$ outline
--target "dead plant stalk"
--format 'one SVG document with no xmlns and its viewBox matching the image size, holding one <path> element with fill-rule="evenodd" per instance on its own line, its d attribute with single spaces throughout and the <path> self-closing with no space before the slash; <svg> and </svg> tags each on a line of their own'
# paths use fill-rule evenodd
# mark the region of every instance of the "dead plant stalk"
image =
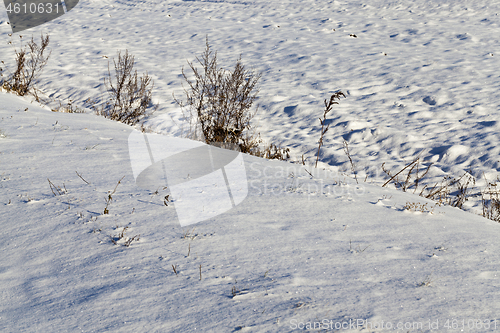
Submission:
<svg viewBox="0 0 500 333">
<path fill-rule="evenodd" d="M 340 104 L 334 100 L 336 99 L 340 100 L 341 95 L 345 98 L 347 97 L 340 91 L 331 95 L 330 99 L 328 100 L 324 99 L 325 108 L 323 116 L 323 119 L 319 118 L 321 126 L 321 131 L 320 138 L 318 142 L 318 146 L 317 155 L 315 166 L 317 169 L 317 166 L 319 158 L 320 150 L 323 144 L 323 140 L 324 136 L 328 130 L 330 125 L 326 123 L 326 118 L 327 114 L 331 111 L 334 104 Z"/>
</svg>

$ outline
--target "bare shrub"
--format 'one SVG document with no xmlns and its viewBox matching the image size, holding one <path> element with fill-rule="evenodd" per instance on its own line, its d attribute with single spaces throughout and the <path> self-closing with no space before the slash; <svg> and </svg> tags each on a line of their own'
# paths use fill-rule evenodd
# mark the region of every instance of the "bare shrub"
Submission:
<svg viewBox="0 0 500 333">
<path fill-rule="evenodd" d="M 19 51 L 15 48 L 15 58 L 16 68 L 14 72 L 10 74 L 8 78 L 1 81 L 2 86 L 5 90 L 13 92 L 20 96 L 23 96 L 29 93 L 33 93 L 38 102 L 38 98 L 35 85 L 40 75 L 47 63 L 50 56 L 50 51 L 47 55 L 47 47 L 49 43 L 49 35 L 45 36 L 41 35 L 41 41 L 39 45 L 35 42 L 33 36 L 26 46 L 22 47 Z M 1 64 L 5 64 L 3 60 Z"/>
<path fill-rule="evenodd" d="M 129 54 L 127 49 L 123 55 L 118 51 L 118 61 L 113 60 L 115 72 L 114 79 L 112 76 L 108 65 L 108 77 L 104 79 L 104 83 L 110 96 L 109 101 L 100 109 L 94 107 L 97 113 L 113 120 L 132 125 L 136 124 L 145 117 L 151 114 L 156 110 L 158 106 L 152 103 L 152 92 L 154 85 L 152 78 L 147 73 L 138 78 L 137 70 L 133 68 L 135 63 L 134 56 Z"/>
<path fill-rule="evenodd" d="M 257 97 L 258 91 L 257 84 L 262 74 L 246 69 L 239 57 L 233 70 L 225 70 L 218 65 L 216 52 L 212 50 L 207 37 L 205 50 L 201 57 L 196 59 L 201 67 L 201 71 L 191 62 L 187 61 L 194 78 L 190 79 L 182 68 L 182 74 L 188 86 L 184 88 L 186 101 L 175 100 L 183 110 L 187 109 L 187 114 L 183 115 L 189 120 L 190 126 L 189 136 L 194 139 L 199 139 L 209 144 L 219 143 L 237 145 L 242 152 L 253 153 L 260 142 L 258 136 L 251 132 L 251 121 L 257 111 L 258 105 L 252 112 L 252 107 Z"/>
</svg>

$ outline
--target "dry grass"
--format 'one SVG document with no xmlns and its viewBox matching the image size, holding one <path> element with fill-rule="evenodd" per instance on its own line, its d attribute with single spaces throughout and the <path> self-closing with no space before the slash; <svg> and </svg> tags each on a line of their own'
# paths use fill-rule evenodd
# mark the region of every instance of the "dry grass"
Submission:
<svg viewBox="0 0 500 333">
<path fill-rule="evenodd" d="M 500 179 L 496 178 L 498 179 L 494 182 L 490 182 L 486 180 L 488 185 L 486 189 L 482 193 L 482 216 L 491 220 L 498 222 L 500 222 L 500 190 L 498 186 Z"/>
<path fill-rule="evenodd" d="M 420 158 L 418 157 L 408 164 L 398 172 L 392 175 L 390 171 L 384 167 L 385 163 L 382 164 L 382 169 L 390 178 L 381 186 L 384 187 L 391 182 L 393 182 L 396 188 L 400 189 L 405 192 L 413 187 L 415 192 L 422 180 L 426 175 L 432 165 L 432 163 L 429 164 L 422 174 L 419 174 L 420 168 Z M 404 171 L 408 170 L 405 175 Z"/>
<path fill-rule="evenodd" d="M 252 155 L 268 159 L 275 159 L 284 161 L 289 159 L 290 157 L 290 149 L 288 148 L 283 148 L 280 146 L 276 146 L 275 144 L 271 143 L 271 144 L 262 150 L 258 148 L 256 148 L 252 151 Z"/>
<path fill-rule="evenodd" d="M 61 100 L 58 100 L 59 106 L 55 106 L 57 107 L 50 109 L 54 112 L 71 113 L 85 113 L 85 110 L 80 108 L 73 103 L 73 100 L 69 100 L 65 105 Z"/>
<path fill-rule="evenodd" d="M 181 238 L 184 239 L 188 239 L 194 240 L 194 238 L 199 234 L 194 233 L 194 232 L 196 228 L 195 226 L 194 228 L 190 230 L 189 228 L 184 232 Z"/>
<path fill-rule="evenodd" d="M 135 241 L 139 241 L 140 239 L 140 235 L 136 235 L 132 237 L 127 237 L 126 235 L 126 231 L 130 228 L 126 226 L 122 228 L 121 232 L 120 232 L 116 235 L 115 236 L 109 235 L 110 240 L 114 245 L 118 245 L 119 243 L 118 242 L 122 243 L 123 246 L 128 247 Z M 118 230 L 119 228 L 117 225 L 116 229 Z M 119 242 L 122 241 L 123 239 L 123 242 Z"/>
<path fill-rule="evenodd" d="M 403 208 L 406 210 L 416 212 L 427 213 L 425 212 L 433 214 L 435 208 L 438 204 L 436 203 L 433 207 L 429 209 L 427 205 L 429 205 L 427 203 L 413 202 L 406 202 L 406 203 Z"/>
<path fill-rule="evenodd" d="M 383 187 L 392 182 L 396 188 L 405 192 L 413 189 L 413 193 L 420 189 L 419 195 L 428 199 L 435 201 L 440 205 L 443 204 L 462 209 L 464 204 L 472 194 L 476 181 L 472 175 L 470 170 L 466 172 L 461 176 L 457 178 L 453 178 L 449 176 L 445 176 L 440 182 L 437 182 L 432 186 L 425 185 L 421 186 L 432 165 L 432 162 L 426 167 L 421 167 L 420 157 L 407 164 L 400 170 L 394 174 L 385 167 L 385 163 L 382 164 L 382 169 L 390 178 L 382 185 Z"/>
<path fill-rule="evenodd" d="M 54 185 L 50 180 L 50 179 L 47 178 L 51 190 L 54 195 L 55 196 L 59 195 L 59 196 L 64 194 L 68 193 L 68 192 L 63 182 L 63 188 L 62 188 L 59 186 Z"/>
<path fill-rule="evenodd" d="M 240 290 L 235 287 L 237 286 L 232 286 L 231 293 L 233 298 L 238 295 L 241 291 Z"/>
</svg>

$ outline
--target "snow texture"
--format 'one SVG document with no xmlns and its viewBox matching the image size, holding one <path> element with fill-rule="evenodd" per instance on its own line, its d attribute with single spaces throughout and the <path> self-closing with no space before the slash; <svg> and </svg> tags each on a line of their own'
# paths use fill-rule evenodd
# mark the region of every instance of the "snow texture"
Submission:
<svg viewBox="0 0 500 333">
<path fill-rule="evenodd" d="M 0 332 L 283 332 L 306 331 L 367 332 L 493 332 L 500 329 L 498 292 L 500 277 L 499 224 L 481 217 L 480 203 L 472 197 L 464 209 L 441 206 L 416 194 L 381 186 L 387 179 L 380 164 L 396 171 L 420 154 L 425 164 L 433 163 L 426 182 L 433 184 L 445 176 L 458 177 L 468 170 L 477 178 L 476 193 L 498 176 L 500 151 L 499 2 L 432 0 L 317 1 L 309 0 L 268 1 L 86 0 L 58 19 L 21 33 L 23 40 L 49 32 L 52 55 L 37 87 L 49 96 L 86 108 L 88 98 L 102 101 L 106 93 L 102 80 L 118 49 L 135 55 L 138 73 L 147 72 L 155 79 L 154 98 L 161 108 L 144 124 L 158 134 L 173 136 L 187 146 L 195 144 L 182 137 L 184 119 L 171 94 L 183 96 L 181 69 L 202 53 L 207 35 L 223 66 L 231 68 L 241 53 L 243 64 L 263 73 L 258 101 L 260 105 L 254 124 L 265 141 L 291 148 L 292 161 L 308 158 L 305 166 L 300 163 L 269 161 L 243 154 L 248 185 L 248 197 L 224 213 L 186 227 L 180 226 L 175 196 L 163 186 L 144 188 L 137 185 L 128 146 L 133 127 L 90 114 L 59 113 L 28 99 L 0 91 Z M 22 45 L 18 34 L 11 34 L 5 10 L 0 10 L 0 59 L 5 72 L 12 69 L 14 49 Z M 339 90 L 347 94 L 332 111 L 317 170 L 314 166 L 324 99 Z M 359 185 L 352 177 L 349 162 L 342 149 L 346 139 L 358 172 Z M 414 212 L 403 208 L 409 203 L 422 208 Z"/>
</svg>

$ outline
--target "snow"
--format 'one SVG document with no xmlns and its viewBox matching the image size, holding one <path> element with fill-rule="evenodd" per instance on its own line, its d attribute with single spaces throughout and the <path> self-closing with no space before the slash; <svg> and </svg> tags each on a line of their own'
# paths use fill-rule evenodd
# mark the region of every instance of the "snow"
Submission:
<svg viewBox="0 0 500 333">
<path fill-rule="evenodd" d="M 183 117 L 171 94 L 182 96 L 181 68 L 202 53 L 206 35 L 223 65 L 231 68 L 241 53 L 243 64 L 263 73 L 255 123 L 263 139 L 290 148 L 293 162 L 305 157 L 307 164 L 270 161 L 242 154 L 248 186 L 248 197 L 229 211 L 182 228 L 178 213 L 183 199 L 172 194 L 170 185 L 136 181 L 130 139 L 135 128 L 90 114 L 59 113 L 28 99 L 0 92 L 0 332 L 287 332 L 309 330 L 353 332 L 486 332 L 499 330 L 499 224 L 481 217 L 480 201 L 471 199 L 464 210 L 440 205 L 415 194 L 381 186 L 387 179 L 380 164 L 396 171 L 419 155 L 427 165 L 433 162 L 427 182 L 431 185 L 447 176 L 458 177 L 469 169 L 476 178 L 476 193 L 497 177 L 500 165 L 498 112 L 500 97 L 498 22 L 499 3 L 476 1 L 297 1 L 127 1 L 83 1 L 60 18 L 22 33 L 23 39 L 49 32 L 52 54 L 38 86 L 46 95 L 87 108 L 86 99 L 102 100 L 106 97 L 102 79 L 116 51 L 128 49 L 136 58 L 138 72 L 148 72 L 155 80 L 154 100 L 161 104 L 157 113 L 145 122 L 157 136 L 172 139 L 177 149 L 200 145 L 182 137 Z M 324 99 L 339 89 L 346 94 L 327 117 L 330 128 L 325 137 L 317 170 L 314 166 Z M 12 70 L 13 48 L 20 45 L 18 34 L 10 35 L 6 11 L 0 10 L 0 59 Z M 358 171 L 359 185 L 350 175 L 351 167 L 342 147 L 345 138 Z M 103 214 L 110 194 L 109 214 Z"/>
</svg>

